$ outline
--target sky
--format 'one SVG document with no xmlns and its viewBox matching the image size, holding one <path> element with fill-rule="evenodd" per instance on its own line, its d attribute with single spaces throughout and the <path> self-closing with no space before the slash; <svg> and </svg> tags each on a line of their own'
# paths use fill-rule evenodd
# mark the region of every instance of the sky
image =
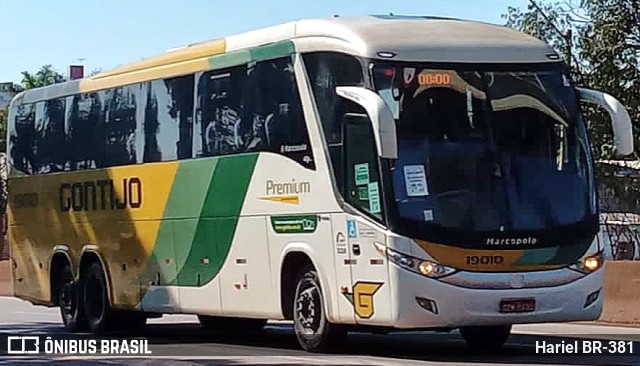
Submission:
<svg viewBox="0 0 640 366">
<path fill-rule="evenodd" d="M 72 64 L 83 64 L 87 73 L 97 69 L 107 70 L 117 66 L 161 53 L 169 49 L 196 42 L 304 18 L 329 17 L 333 14 L 350 15 L 388 14 L 403 15 L 428 15 L 452 17 L 504 24 L 501 14 L 506 13 L 508 6 L 525 8 L 528 0 L 389 0 L 385 1 L 363 0 L 284 0 L 276 1 L 242 0 L 40 0 L 0 0 L 0 82 L 21 82 L 21 71 L 36 72 L 42 65 L 51 64 L 57 71 L 66 75 L 68 66 Z"/>
</svg>

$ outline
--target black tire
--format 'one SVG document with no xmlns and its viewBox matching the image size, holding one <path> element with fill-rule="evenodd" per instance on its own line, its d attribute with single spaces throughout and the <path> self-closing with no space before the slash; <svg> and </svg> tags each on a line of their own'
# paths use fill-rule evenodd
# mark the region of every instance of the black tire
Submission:
<svg viewBox="0 0 640 366">
<path fill-rule="evenodd" d="M 460 328 L 460 334 L 467 344 L 469 346 L 477 350 L 485 351 L 495 351 L 500 349 L 503 347 L 510 335 L 512 326 L 508 325 L 509 326 L 497 326 L 475 327 L 464 327 Z"/>
<path fill-rule="evenodd" d="M 80 288 L 74 278 L 69 263 L 65 263 L 60 270 L 58 280 L 59 282 L 57 287 L 58 291 L 57 298 L 61 316 L 64 326 L 64 330 L 68 332 L 78 332 L 87 330 L 87 324 L 85 320 L 82 305 Z"/>
<path fill-rule="evenodd" d="M 84 316 L 86 320 L 89 332 L 99 334 L 108 332 L 113 325 L 113 314 L 109 302 L 107 285 L 104 272 L 99 262 L 93 262 L 88 267 L 81 278 Z"/>
<path fill-rule="evenodd" d="M 243 318 L 213 316 L 207 316 L 199 315 L 198 318 L 202 326 L 206 331 L 218 333 L 223 333 L 235 335 L 241 335 L 249 333 L 256 333 L 261 331 L 268 321 L 263 319 Z"/>
<path fill-rule="evenodd" d="M 325 301 L 316 270 L 312 267 L 307 267 L 300 274 L 298 278 L 295 294 L 293 301 L 293 309 L 294 331 L 299 344 L 306 352 L 329 352 L 333 350 L 341 343 L 345 340 L 347 333 L 346 329 L 342 326 L 330 323 L 326 318 L 325 309 Z"/>
</svg>

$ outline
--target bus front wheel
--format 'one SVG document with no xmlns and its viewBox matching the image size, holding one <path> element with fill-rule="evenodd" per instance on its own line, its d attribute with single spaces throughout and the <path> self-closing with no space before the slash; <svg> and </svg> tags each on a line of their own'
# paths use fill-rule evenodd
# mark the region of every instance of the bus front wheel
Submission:
<svg viewBox="0 0 640 366">
<path fill-rule="evenodd" d="M 301 272 L 298 278 L 294 299 L 293 310 L 294 331 L 297 339 L 300 345 L 305 351 L 312 352 L 318 352 L 329 351 L 341 342 L 346 336 L 346 330 L 339 325 L 330 323 L 326 318 L 325 309 L 325 301 L 318 276 L 317 272 L 313 267 L 309 266 Z"/>
<path fill-rule="evenodd" d="M 505 326 L 492 326 L 464 327 L 460 328 L 460 333 L 465 342 L 471 347 L 478 350 L 489 351 L 494 351 L 503 347 L 511 333 L 511 325 Z"/>
</svg>

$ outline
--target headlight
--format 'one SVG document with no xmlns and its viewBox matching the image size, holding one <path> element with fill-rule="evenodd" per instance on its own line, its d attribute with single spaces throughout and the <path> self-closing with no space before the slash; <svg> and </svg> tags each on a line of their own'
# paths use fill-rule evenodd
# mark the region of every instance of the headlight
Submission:
<svg viewBox="0 0 640 366">
<path fill-rule="evenodd" d="M 423 260 L 400 253 L 390 249 L 383 245 L 376 242 L 376 248 L 392 262 L 405 269 L 431 278 L 440 278 L 455 273 L 456 269 L 439 264 L 431 261 Z"/>
<path fill-rule="evenodd" d="M 579 262 L 568 267 L 573 270 L 581 273 L 588 274 L 593 272 L 600 268 L 604 264 L 604 259 L 602 253 L 598 253 L 598 254 L 586 257 L 580 260 Z"/>
</svg>

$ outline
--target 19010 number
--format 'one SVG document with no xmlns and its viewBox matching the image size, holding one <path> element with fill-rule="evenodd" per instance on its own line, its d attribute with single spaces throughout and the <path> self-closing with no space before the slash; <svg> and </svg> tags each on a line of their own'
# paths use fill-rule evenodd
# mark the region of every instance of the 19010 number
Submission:
<svg viewBox="0 0 640 366">
<path fill-rule="evenodd" d="M 504 263 L 504 257 L 499 255 L 487 255 L 477 256 L 466 256 L 466 265 L 476 265 L 480 264 L 487 265 L 496 265 Z"/>
</svg>

